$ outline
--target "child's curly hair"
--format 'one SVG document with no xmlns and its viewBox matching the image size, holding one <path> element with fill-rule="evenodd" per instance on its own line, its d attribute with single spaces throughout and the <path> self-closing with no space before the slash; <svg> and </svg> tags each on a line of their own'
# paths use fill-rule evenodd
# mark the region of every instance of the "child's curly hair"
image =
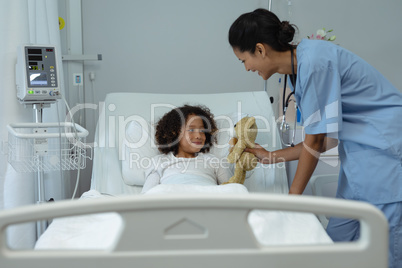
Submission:
<svg viewBox="0 0 402 268">
<path fill-rule="evenodd" d="M 209 152 L 211 146 L 216 141 L 216 137 L 214 135 L 217 130 L 216 124 L 214 119 L 214 115 L 210 112 L 210 109 L 202 105 L 196 106 L 184 105 L 184 106 L 176 108 L 165 114 L 157 123 L 155 137 L 158 150 L 162 153 L 167 154 L 172 151 L 175 156 L 178 152 L 179 144 L 182 126 L 185 124 L 189 115 L 198 115 L 203 121 L 205 130 L 209 130 L 205 133 L 206 139 L 204 145 L 200 152 L 204 153 Z"/>
</svg>

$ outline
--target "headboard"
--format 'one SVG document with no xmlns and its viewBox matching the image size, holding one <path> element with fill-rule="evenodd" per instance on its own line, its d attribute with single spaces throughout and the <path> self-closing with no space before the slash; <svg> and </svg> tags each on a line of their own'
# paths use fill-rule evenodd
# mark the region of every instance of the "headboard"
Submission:
<svg viewBox="0 0 402 268">
<path fill-rule="evenodd" d="M 281 148 L 281 144 L 274 115 L 269 97 L 265 91 L 254 92 L 223 93 L 211 94 L 165 94 L 143 93 L 111 93 L 107 95 L 104 102 L 100 106 L 100 115 L 96 130 L 95 137 L 93 169 L 91 183 L 91 188 L 100 192 L 114 195 L 131 194 L 138 194 L 142 187 L 141 183 L 133 184 L 124 179 L 122 171 L 124 167 L 126 144 L 127 140 L 126 133 L 127 128 L 134 121 L 141 123 L 148 122 L 149 128 L 146 132 L 153 133 L 154 124 L 160 119 L 162 115 L 174 108 L 185 104 L 196 105 L 206 105 L 214 115 L 219 129 L 218 136 L 218 144 L 220 149 L 212 148 L 211 152 L 223 158 L 228 148 L 227 142 L 232 134 L 228 129 L 231 125 L 225 124 L 227 118 L 231 118 L 235 124 L 237 116 L 245 114 L 256 117 L 256 122 L 259 130 L 256 141 L 270 151 Z M 288 189 L 285 166 L 280 164 L 272 165 L 259 165 L 247 174 L 245 185 L 250 192 L 288 193 Z M 153 144 L 152 137 L 148 143 Z"/>
</svg>

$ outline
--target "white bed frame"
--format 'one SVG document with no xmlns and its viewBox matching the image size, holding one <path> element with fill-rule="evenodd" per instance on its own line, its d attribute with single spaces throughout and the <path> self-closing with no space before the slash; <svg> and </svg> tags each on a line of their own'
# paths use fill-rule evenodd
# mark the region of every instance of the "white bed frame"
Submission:
<svg viewBox="0 0 402 268">
<path fill-rule="evenodd" d="M 190 267 L 194 268 L 217 267 L 262 267 L 347 268 L 387 268 L 388 235 L 386 218 L 377 209 L 366 203 L 325 198 L 268 194 L 251 194 L 249 195 L 227 195 L 223 196 L 209 195 L 190 196 L 186 195 L 168 196 L 132 196 L 94 200 L 64 201 L 51 204 L 37 205 L 2 211 L 0 215 L 0 267 L 29 268 L 114 267 Z M 123 227 L 113 249 L 108 251 L 38 250 L 15 250 L 7 248 L 6 229 L 8 225 L 59 217 L 113 211 L 119 212 L 123 220 Z M 260 209 L 311 212 L 317 214 L 328 214 L 361 220 L 361 238 L 355 242 L 324 245 L 292 246 L 277 246 L 263 247 L 256 240 L 247 221 L 247 215 L 253 209 Z"/>
</svg>

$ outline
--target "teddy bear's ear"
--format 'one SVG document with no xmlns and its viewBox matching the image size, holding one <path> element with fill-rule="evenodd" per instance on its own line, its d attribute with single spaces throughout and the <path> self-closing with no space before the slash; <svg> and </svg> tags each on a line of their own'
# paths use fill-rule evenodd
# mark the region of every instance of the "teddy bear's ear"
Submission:
<svg viewBox="0 0 402 268">
<path fill-rule="evenodd" d="M 246 128 L 248 129 L 253 128 L 251 127 L 255 124 L 255 120 L 256 121 L 254 117 L 249 117 L 246 122 Z"/>
</svg>

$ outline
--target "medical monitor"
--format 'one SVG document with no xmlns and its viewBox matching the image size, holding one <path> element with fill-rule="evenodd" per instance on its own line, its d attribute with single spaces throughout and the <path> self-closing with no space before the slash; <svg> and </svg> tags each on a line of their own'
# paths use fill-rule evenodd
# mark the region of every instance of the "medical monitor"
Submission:
<svg viewBox="0 0 402 268">
<path fill-rule="evenodd" d="M 57 61 L 58 54 L 55 46 L 47 45 L 23 45 L 18 48 L 16 70 L 17 97 L 20 102 L 25 104 L 34 103 L 51 103 L 62 97 L 60 96 L 59 75 Z"/>
</svg>

